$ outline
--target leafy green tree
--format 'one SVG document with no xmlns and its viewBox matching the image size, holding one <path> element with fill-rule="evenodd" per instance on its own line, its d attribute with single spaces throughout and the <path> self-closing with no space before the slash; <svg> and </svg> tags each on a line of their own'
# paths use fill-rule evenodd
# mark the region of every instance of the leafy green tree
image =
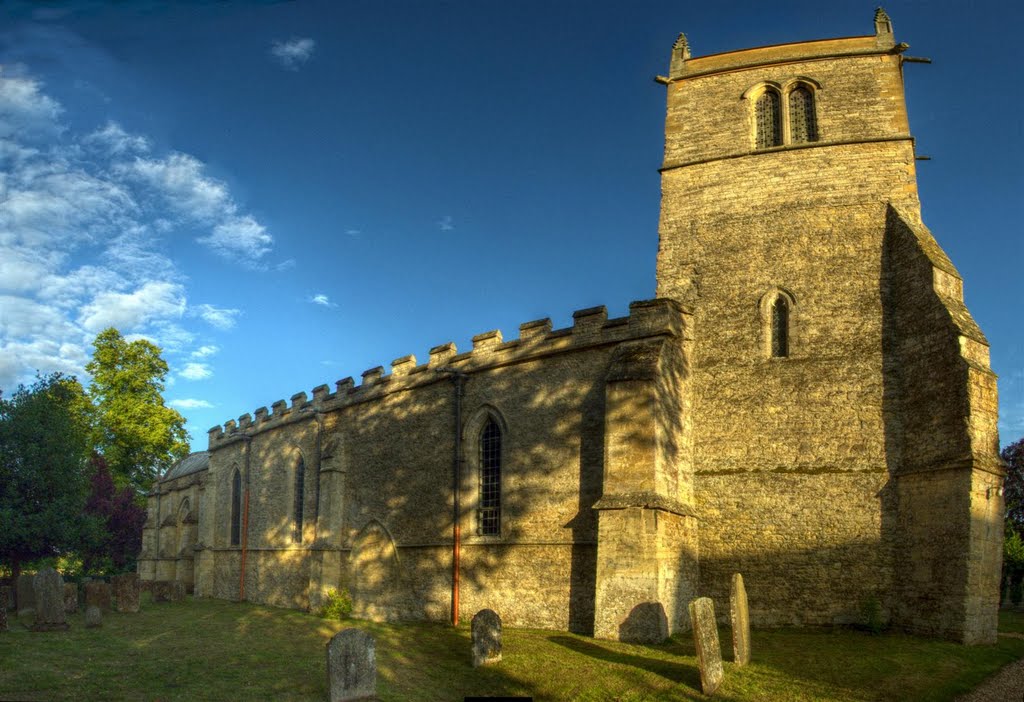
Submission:
<svg viewBox="0 0 1024 702">
<path fill-rule="evenodd" d="M 1011 603 L 1019 605 L 1022 599 L 1022 587 L 1024 579 L 1024 526 L 1024 438 L 1004 448 L 1000 455 L 1007 464 L 1007 473 L 1004 483 L 1004 497 L 1006 508 L 1003 568 L 1003 588 L 1009 587 Z"/>
<path fill-rule="evenodd" d="M 89 394 L 97 410 L 93 443 L 103 455 L 118 487 L 130 486 L 139 493 L 148 491 L 154 479 L 174 462 L 189 453 L 184 417 L 175 410 L 164 405 L 162 394 L 168 369 L 159 347 L 144 339 L 128 342 L 115 328 L 108 328 L 95 338 L 93 358 L 85 367 L 92 377 Z"/>
<path fill-rule="evenodd" d="M 17 576 L 25 563 L 44 557 L 56 556 L 75 547 L 80 541 L 83 531 L 89 528 L 89 518 L 82 513 L 88 488 L 86 462 L 89 451 L 89 424 L 85 394 L 77 380 L 56 373 L 39 379 L 30 387 L 20 386 L 9 399 L 0 397 L 0 558 Z"/>
</svg>

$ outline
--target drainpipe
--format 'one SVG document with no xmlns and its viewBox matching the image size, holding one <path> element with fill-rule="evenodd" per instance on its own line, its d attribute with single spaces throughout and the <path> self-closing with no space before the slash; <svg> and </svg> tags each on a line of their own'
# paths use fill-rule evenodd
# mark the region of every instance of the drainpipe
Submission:
<svg viewBox="0 0 1024 702">
<path fill-rule="evenodd" d="M 437 372 L 449 375 L 454 383 L 454 393 L 455 416 L 454 439 L 455 444 L 452 481 L 453 513 L 452 589 L 451 602 L 452 626 L 458 626 L 459 620 L 459 596 L 460 574 L 461 540 L 460 515 L 460 483 L 461 469 L 463 460 L 461 435 L 462 423 L 461 413 L 462 409 L 463 386 L 467 374 L 449 367 L 441 367 Z"/>
<path fill-rule="evenodd" d="M 251 443 L 252 437 L 241 435 L 240 438 L 245 441 L 246 448 L 245 457 L 245 485 L 243 503 L 241 557 L 239 592 L 239 601 L 245 601 L 245 578 L 247 554 L 248 528 L 248 524 L 250 489 L 250 463 Z"/>
</svg>

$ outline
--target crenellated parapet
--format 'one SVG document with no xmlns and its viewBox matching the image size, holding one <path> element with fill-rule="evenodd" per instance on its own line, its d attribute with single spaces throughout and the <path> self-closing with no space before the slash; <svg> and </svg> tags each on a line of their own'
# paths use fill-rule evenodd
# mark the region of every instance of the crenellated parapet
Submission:
<svg viewBox="0 0 1024 702">
<path fill-rule="evenodd" d="M 666 299 L 631 302 L 628 316 L 609 319 L 604 306 L 578 310 L 573 315 L 573 326 L 554 330 L 549 317 L 520 324 L 518 338 L 505 340 L 500 330 L 491 330 L 472 337 L 472 350 L 460 353 L 453 342 L 431 347 L 426 363 L 418 363 L 415 355 L 400 356 L 391 362 L 389 373 L 381 365 L 364 371 L 359 386 L 349 377 L 337 381 L 333 393 L 327 383 L 312 389 L 312 401 L 304 391 L 292 395 L 290 404 L 282 399 L 272 403 L 269 412 L 265 406 L 209 430 L 209 448 L 214 448 L 283 424 L 312 418 L 317 414 L 378 398 L 383 395 L 445 380 L 437 371 L 443 368 L 455 368 L 464 373 L 470 374 L 539 357 L 658 335 L 682 336 L 689 325 L 684 320 L 688 313 L 677 301 Z"/>
</svg>

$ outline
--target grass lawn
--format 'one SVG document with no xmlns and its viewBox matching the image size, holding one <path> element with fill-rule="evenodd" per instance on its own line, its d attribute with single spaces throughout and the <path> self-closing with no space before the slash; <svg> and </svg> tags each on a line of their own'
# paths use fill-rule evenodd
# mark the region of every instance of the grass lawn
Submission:
<svg viewBox="0 0 1024 702">
<path fill-rule="evenodd" d="M 370 631 L 377 639 L 378 692 L 383 700 L 422 701 L 462 700 L 463 696 L 531 695 L 537 700 L 702 700 L 691 638 L 683 634 L 662 645 L 626 645 L 553 631 L 505 629 L 503 661 L 495 666 L 473 670 L 470 664 L 469 629 L 422 623 L 380 624 L 359 621 L 329 622 L 302 612 L 214 600 L 192 600 L 182 603 L 150 604 L 146 594 L 141 614 L 106 614 L 102 629 L 85 630 L 82 613 L 71 616 L 69 632 L 30 633 L 11 620 L 11 631 L 0 634 L 0 700 L 327 700 L 325 644 L 335 632 L 348 625 Z M 1004 665 L 1024 655 L 1024 639 L 1001 637 L 996 646 L 968 647 L 899 635 L 872 636 L 855 631 L 757 630 L 752 637 L 753 663 L 740 670 L 725 662 L 726 679 L 715 700 L 945 700 L 971 688 Z M 1024 615 L 1015 612 L 1000 619 L 1008 629 L 1024 630 Z M 721 631 L 727 661 L 732 653 L 728 628 Z"/>
</svg>

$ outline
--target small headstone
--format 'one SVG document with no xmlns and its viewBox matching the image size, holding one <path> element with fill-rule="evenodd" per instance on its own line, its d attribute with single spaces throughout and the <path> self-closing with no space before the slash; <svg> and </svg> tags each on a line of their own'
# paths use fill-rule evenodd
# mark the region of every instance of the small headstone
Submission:
<svg viewBox="0 0 1024 702">
<path fill-rule="evenodd" d="M 721 683 L 724 675 L 716 620 L 713 601 L 709 598 L 703 597 L 690 601 L 689 610 L 700 674 L 702 690 L 705 695 L 710 695 L 715 692 Z"/>
<path fill-rule="evenodd" d="M 178 602 L 185 599 L 186 589 L 184 583 L 179 581 L 154 581 L 151 586 L 152 602 Z"/>
<path fill-rule="evenodd" d="M 94 605 L 106 612 L 109 612 L 111 608 L 111 592 L 110 585 L 100 580 L 96 580 L 85 583 L 85 606 Z"/>
<path fill-rule="evenodd" d="M 117 612 L 136 613 L 140 611 L 140 585 L 138 573 L 129 573 L 115 576 L 111 578 Z"/>
<path fill-rule="evenodd" d="M 749 664 L 751 651 L 750 640 L 750 629 L 748 603 L 743 578 L 740 573 L 735 573 L 732 578 L 730 598 L 730 612 L 733 648 L 733 660 L 737 667 Z"/>
<path fill-rule="evenodd" d="M 35 623 L 36 617 L 34 608 L 29 608 L 25 609 L 19 609 L 17 613 L 17 619 L 19 623 L 27 629 L 31 629 Z"/>
<path fill-rule="evenodd" d="M 500 616 L 491 609 L 483 609 L 474 616 L 471 623 L 472 641 L 472 662 L 474 667 L 500 662 L 502 658 L 502 626 Z"/>
<path fill-rule="evenodd" d="M 0 632 L 8 631 L 7 614 L 7 609 L 9 593 L 9 588 L 5 587 L 0 587 Z"/>
<path fill-rule="evenodd" d="M 174 602 L 180 602 L 185 600 L 186 594 L 186 587 L 184 582 L 175 580 L 170 582 L 170 596 L 169 601 Z"/>
<path fill-rule="evenodd" d="M 102 611 L 97 605 L 88 605 L 85 611 L 85 624 L 86 628 L 96 628 L 102 626 Z"/>
<path fill-rule="evenodd" d="M 34 576 L 27 574 L 21 574 L 18 579 L 16 585 L 16 606 L 19 611 L 25 609 L 34 609 L 35 605 L 33 582 Z"/>
<path fill-rule="evenodd" d="M 329 697 L 330 702 L 342 702 L 376 697 L 376 675 L 375 642 L 371 635 L 359 629 L 349 628 L 341 631 L 333 637 L 327 645 L 327 662 Z"/>
<path fill-rule="evenodd" d="M 78 585 L 75 583 L 64 583 L 64 602 L 65 614 L 77 613 L 79 604 Z"/>
<path fill-rule="evenodd" d="M 63 579 L 57 571 L 49 567 L 41 570 L 34 576 L 34 592 L 36 603 L 36 620 L 33 626 L 33 631 L 47 631 L 66 630 L 68 626 L 66 619 L 64 603 L 64 586 Z"/>
</svg>

